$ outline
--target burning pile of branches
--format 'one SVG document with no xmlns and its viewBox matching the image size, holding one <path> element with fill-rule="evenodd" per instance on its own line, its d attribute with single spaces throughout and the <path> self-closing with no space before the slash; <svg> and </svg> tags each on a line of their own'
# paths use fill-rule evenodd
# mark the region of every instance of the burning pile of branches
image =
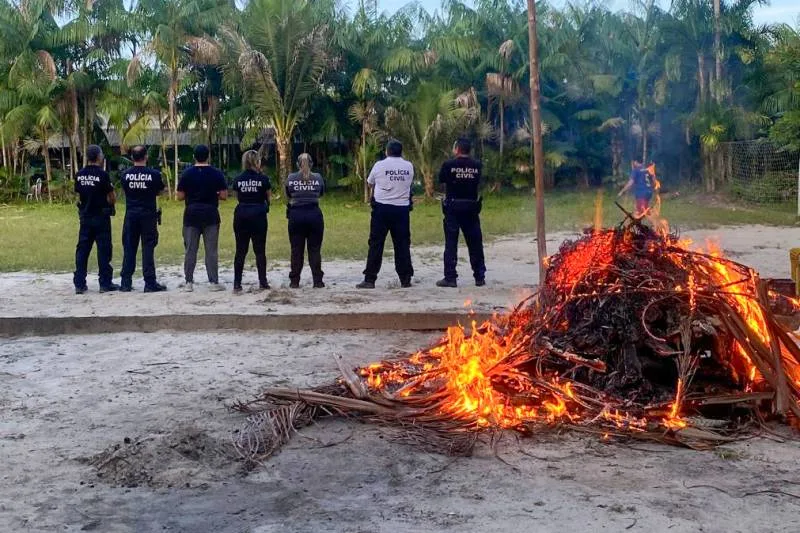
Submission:
<svg viewBox="0 0 800 533">
<path fill-rule="evenodd" d="M 770 309 L 776 298 L 753 269 L 724 258 L 717 250 L 691 250 L 689 242 L 631 220 L 614 229 L 587 231 L 582 238 L 565 243 L 551 259 L 540 291 L 509 313 L 480 325 L 473 324 L 469 333 L 461 326 L 452 327 L 438 344 L 409 356 L 386 360 L 353 370 L 340 362 L 341 378 L 335 383 L 312 390 L 269 389 L 254 401 L 236 406 L 250 415 L 247 428 L 238 435 L 236 446 L 247 459 L 263 458 L 278 449 L 298 427 L 326 414 L 353 415 L 398 426 L 453 453 L 467 453 L 479 433 L 510 429 L 529 434 L 543 427 L 568 426 L 609 436 L 629 436 L 697 447 L 712 446 L 743 434 L 750 422 L 770 415 L 796 421 L 800 415 L 800 349 Z"/>
</svg>

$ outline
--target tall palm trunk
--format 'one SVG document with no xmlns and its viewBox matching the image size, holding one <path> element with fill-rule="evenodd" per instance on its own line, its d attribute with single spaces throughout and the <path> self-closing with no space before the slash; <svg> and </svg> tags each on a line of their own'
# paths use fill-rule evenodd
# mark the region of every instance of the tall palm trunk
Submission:
<svg viewBox="0 0 800 533">
<path fill-rule="evenodd" d="M 370 202 L 369 193 L 369 186 L 367 181 L 368 177 L 366 165 L 366 121 L 362 121 L 361 142 L 360 150 L 361 154 L 361 170 L 363 182 L 363 195 L 364 203 L 366 204 Z"/>
<path fill-rule="evenodd" d="M 423 181 L 425 196 L 427 198 L 432 198 L 435 191 L 434 174 L 433 169 L 426 165 L 421 168 L 421 171 L 423 175 Z"/>
<path fill-rule="evenodd" d="M 208 110 L 206 120 L 207 131 L 206 136 L 208 145 L 211 146 L 213 142 L 213 134 L 214 120 L 216 113 L 217 98 L 210 94 L 207 98 L 207 102 Z M 222 159 L 222 153 L 220 150 L 220 159 Z"/>
<path fill-rule="evenodd" d="M 8 163 L 6 153 L 6 145 L 5 141 L 4 134 L 1 127 L 0 128 L 0 146 L 2 146 L 2 157 L 3 167 L 7 169 L 8 171 Z"/>
<path fill-rule="evenodd" d="M 163 161 L 163 165 L 169 170 L 169 163 L 167 157 L 166 145 L 163 128 L 163 119 L 160 107 L 158 110 L 158 119 L 160 139 L 161 160 Z M 166 172 L 166 183 L 168 198 L 174 199 L 171 185 L 171 181 L 169 176 L 170 172 Z"/>
<path fill-rule="evenodd" d="M 722 60 L 721 39 L 720 16 L 720 0 L 714 0 L 714 44 L 715 66 L 715 74 L 716 88 L 714 92 L 715 101 L 719 102 L 723 93 L 722 80 Z"/>
<path fill-rule="evenodd" d="M 291 133 L 287 134 L 282 133 L 278 134 L 276 130 L 275 139 L 278 151 L 279 173 L 281 184 L 285 184 L 289 174 L 291 171 L 291 160 L 290 162 L 292 148 L 291 143 Z"/>
<path fill-rule="evenodd" d="M 44 157 L 45 163 L 46 181 L 47 185 L 48 197 L 48 203 L 52 204 L 52 198 L 51 171 L 51 167 L 49 153 L 48 137 L 47 139 L 48 131 L 44 128 L 40 128 L 40 133 L 42 140 L 42 152 Z"/>
<path fill-rule="evenodd" d="M 177 128 L 176 105 L 177 83 L 178 85 L 177 74 L 177 69 L 173 67 L 171 74 L 169 93 L 168 97 L 169 103 L 170 124 L 172 132 L 173 156 L 174 162 L 173 167 L 174 171 L 173 176 L 176 181 L 178 178 L 178 143 Z"/>
<path fill-rule="evenodd" d="M 622 142 L 616 128 L 613 128 L 611 134 L 612 171 L 612 175 L 617 179 L 622 176 L 621 167 L 622 169 L 623 147 Z"/>
<path fill-rule="evenodd" d="M 75 140 L 74 136 L 78 135 L 80 127 L 79 105 L 78 101 L 77 90 L 73 82 L 70 88 L 70 99 L 72 115 L 72 126 L 69 132 L 70 160 L 70 178 L 74 179 L 76 171 L 77 161 L 77 150 L 75 144 Z M 73 71 L 72 64 L 70 60 L 68 63 L 68 70 L 71 74 Z"/>
<path fill-rule="evenodd" d="M 89 142 L 89 138 L 90 130 L 92 122 L 89 111 L 90 109 L 90 95 L 86 94 L 84 101 L 84 125 L 83 136 L 82 159 L 83 159 L 82 166 L 85 167 L 88 161 L 87 156 L 87 149 Z"/>
<path fill-rule="evenodd" d="M 504 133 L 505 129 L 504 122 L 504 100 L 501 95 L 499 99 L 499 131 L 499 160 L 501 165 L 502 165 L 504 149 Z"/>
<path fill-rule="evenodd" d="M 539 279 L 542 284 L 545 278 L 547 254 L 546 245 L 545 216 L 543 195 L 544 183 L 544 160 L 542 138 L 541 101 L 540 86 L 536 7 L 535 0 L 527 0 L 529 48 L 530 94 L 530 103 L 532 138 L 533 146 L 537 233 L 537 246 L 539 269 Z"/>
<path fill-rule="evenodd" d="M 698 89 L 699 91 L 698 100 L 701 105 L 705 102 L 706 94 L 706 88 L 705 65 L 705 58 L 702 52 L 699 52 L 697 56 L 698 66 Z"/>
<path fill-rule="evenodd" d="M 646 116 L 644 112 L 641 120 L 642 138 L 642 161 L 643 165 L 647 160 L 648 152 L 648 134 L 649 124 Z"/>
</svg>

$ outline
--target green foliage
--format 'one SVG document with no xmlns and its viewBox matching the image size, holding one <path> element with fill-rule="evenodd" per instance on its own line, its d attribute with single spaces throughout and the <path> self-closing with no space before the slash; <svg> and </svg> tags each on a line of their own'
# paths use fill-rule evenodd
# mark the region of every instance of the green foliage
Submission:
<svg viewBox="0 0 800 533">
<path fill-rule="evenodd" d="M 748 181 L 737 181 L 731 184 L 731 193 L 739 198 L 747 201 L 769 205 L 792 203 L 796 203 L 797 197 L 798 176 L 796 171 L 787 172 L 767 171 L 762 177 Z"/>
<path fill-rule="evenodd" d="M 170 182 L 192 156 L 188 144 L 202 141 L 214 145 L 214 162 L 235 169 L 242 149 L 259 148 L 267 166 L 286 176 L 298 149 L 313 153 L 331 182 L 355 194 L 366 193 L 365 178 L 389 135 L 399 136 L 425 185 L 425 194 L 433 195 L 436 173 L 458 135 L 470 136 L 483 162 L 490 190 L 531 187 L 527 6 L 519 0 L 448 0 L 432 15 L 413 3 L 391 14 L 379 12 L 376 2 L 358 0 L 349 12 L 332 0 L 163 0 L 71 2 L 0 0 L 0 143 L 3 149 L 3 198 L 17 199 L 32 163 L 42 167 L 51 197 L 60 185 L 61 148 L 68 152 L 68 175 L 80 166 L 83 145 L 96 142 L 107 148 L 112 164 L 130 144 L 148 142 L 155 158 L 171 170 Z M 713 156 L 723 142 L 767 136 L 786 149 L 800 148 L 800 32 L 786 25 L 760 29 L 752 23 L 753 0 L 722 0 L 717 21 L 712 0 L 676 0 L 668 4 L 635 0 L 618 13 L 598 3 L 537 4 L 546 180 L 547 187 L 574 187 L 624 179 L 629 159 L 653 159 L 674 181 L 702 179 L 712 191 L 716 172 Z"/>
</svg>

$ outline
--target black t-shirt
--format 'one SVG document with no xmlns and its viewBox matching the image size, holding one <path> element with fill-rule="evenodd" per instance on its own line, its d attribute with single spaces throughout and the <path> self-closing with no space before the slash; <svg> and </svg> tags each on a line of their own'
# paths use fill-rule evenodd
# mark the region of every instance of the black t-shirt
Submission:
<svg viewBox="0 0 800 533">
<path fill-rule="evenodd" d="M 446 197 L 452 199 L 462 199 L 477 200 L 479 187 L 481 176 L 482 162 L 468 157 L 458 157 L 447 161 L 442 165 L 439 175 L 439 182 L 446 184 Z"/>
<path fill-rule="evenodd" d="M 267 206 L 267 192 L 271 190 L 271 184 L 268 177 L 253 170 L 246 170 L 236 178 L 232 187 L 236 192 L 239 204 L 258 205 Z"/>
<path fill-rule="evenodd" d="M 183 192 L 185 197 L 184 226 L 203 227 L 220 223 L 218 207 L 219 202 L 218 192 L 228 189 L 223 172 L 211 166 L 192 166 L 183 172 L 178 183 L 177 190 Z"/>
<path fill-rule="evenodd" d="M 94 216 L 104 214 L 102 210 L 111 207 L 107 199 L 109 193 L 114 190 L 108 174 L 101 167 L 94 165 L 88 165 L 77 173 L 75 181 L 75 191 L 79 196 L 80 199 L 79 210 L 82 215 Z"/>
<path fill-rule="evenodd" d="M 161 173 L 157 170 L 144 166 L 133 166 L 122 173 L 121 178 L 122 187 L 125 193 L 126 199 L 126 212 L 137 211 L 152 212 L 156 212 L 156 199 L 158 195 L 165 187 Z"/>
</svg>

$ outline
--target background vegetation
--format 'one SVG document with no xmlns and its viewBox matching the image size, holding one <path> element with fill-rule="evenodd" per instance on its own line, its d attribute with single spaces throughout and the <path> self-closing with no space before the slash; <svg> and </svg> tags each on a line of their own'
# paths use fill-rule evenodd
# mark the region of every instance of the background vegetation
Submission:
<svg viewBox="0 0 800 533">
<path fill-rule="evenodd" d="M 78 225 L 74 207 L 66 204 L 42 205 L 15 204 L 0 207 L 0 272 L 23 270 L 49 272 L 70 271 L 74 269 L 74 253 Z M 707 195 L 683 194 L 676 198 L 666 198 L 662 210 L 674 229 L 683 230 L 730 224 L 752 224 L 791 225 L 795 220 L 793 210 L 746 208 L 719 201 L 710 201 Z M 362 259 L 366 256 L 369 227 L 369 207 L 350 195 L 340 193 L 323 197 L 322 206 L 325 217 L 325 238 L 323 244 L 323 261 L 337 258 Z M 531 233 L 534 226 L 533 202 L 529 194 L 513 193 L 486 197 L 481 218 L 486 239 L 516 233 Z M 549 231 L 580 230 L 593 225 L 598 196 L 595 192 L 554 191 L 545 196 Z M 181 233 L 183 204 L 175 201 L 161 202 L 164 212 L 156 256 L 158 265 L 182 265 L 184 251 Z M 423 202 L 415 207 L 411 217 L 412 245 L 442 245 L 442 223 L 441 208 L 437 203 Z M 273 205 L 270 214 L 267 252 L 270 268 L 278 261 L 288 263 L 289 247 L 284 205 Z M 231 266 L 234 252 L 233 230 L 231 224 L 235 202 L 221 202 L 220 262 L 225 265 Z M 623 215 L 614 204 L 615 193 L 600 193 L 601 221 L 606 225 L 619 223 Z M 115 272 L 122 259 L 121 226 L 124 209 L 123 204 L 112 222 Z M 521 250 L 521 254 L 533 258 L 535 245 L 531 244 L 529 251 Z M 96 260 L 92 257 L 88 266 L 93 273 L 96 269 Z M 441 251 L 436 247 L 435 257 L 440 259 Z M 247 262 L 254 261 L 251 253 Z"/>
<path fill-rule="evenodd" d="M 379 155 L 382 140 L 389 134 L 403 139 L 427 195 L 435 193 L 434 173 L 457 135 L 470 134 L 486 164 L 489 190 L 529 188 L 532 182 L 528 106 L 528 52 L 525 5 L 518 0 L 447 1 L 433 16 L 412 3 L 393 15 L 378 12 L 374 3 L 362 0 L 345 8 L 332 0 L 250 0 L 242 5 L 231 0 L 0 0 L 0 201 L 23 199 L 34 177 L 42 177 L 46 200 L 70 200 L 70 178 L 83 164 L 83 148 L 91 142 L 103 145 L 112 171 L 123 164 L 127 146 L 144 141 L 151 145 L 151 163 L 162 165 L 174 188 L 174 178 L 190 157 L 190 144 L 201 141 L 213 145 L 214 162 L 234 174 L 242 148 L 260 148 L 274 175 L 285 176 L 300 150 L 311 152 L 331 184 L 362 195 L 365 172 Z M 666 11 L 650 0 L 633 0 L 625 12 L 613 12 L 600 5 L 575 3 L 558 10 L 543 1 L 538 4 L 547 186 L 573 188 L 623 180 L 629 159 L 655 160 L 666 183 L 698 182 L 711 192 L 718 187 L 718 146 L 727 140 L 769 137 L 786 150 L 800 149 L 800 32 L 787 26 L 756 27 L 750 18 L 754 0 L 674 0 Z"/>
</svg>

